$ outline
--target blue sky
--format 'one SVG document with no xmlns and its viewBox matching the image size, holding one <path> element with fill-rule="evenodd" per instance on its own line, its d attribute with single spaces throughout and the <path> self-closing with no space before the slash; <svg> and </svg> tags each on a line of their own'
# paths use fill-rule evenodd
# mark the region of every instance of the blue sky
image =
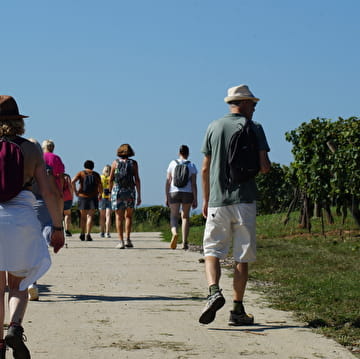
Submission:
<svg viewBox="0 0 360 359">
<path fill-rule="evenodd" d="M 136 1 L 106 0 L 102 1 L 66 0 L 59 2 L 46 0 L 20 1 L 13 0 L 2 3 L 0 29 L 2 34 L 0 92 L 14 96 L 22 113 L 31 116 L 26 122 L 26 137 L 34 137 L 40 141 L 49 138 L 55 141 L 55 152 L 62 157 L 68 173 L 73 176 L 81 169 L 85 160 L 92 159 L 98 172 L 114 160 L 117 147 L 123 143 L 130 143 L 134 148 L 139 165 L 144 204 L 163 204 L 166 169 L 170 161 L 176 157 L 180 144 L 187 144 L 190 148 L 190 158 L 200 170 L 202 158 L 200 150 L 203 137 L 209 122 L 229 112 L 223 100 L 229 87 L 245 83 L 260 100 L 253 119 L 263 124 L 271 150 L 269 159 L 282 165 L 292 162 L 291 145 L 285 141 L 284 133 L 315 117 L 337 118 L 359 116 L 359 23 L 360 1 L 306 0 L 301 2 L 288 0 L 228 1 L 202 0 L 140 0 Z"/>
</svg>

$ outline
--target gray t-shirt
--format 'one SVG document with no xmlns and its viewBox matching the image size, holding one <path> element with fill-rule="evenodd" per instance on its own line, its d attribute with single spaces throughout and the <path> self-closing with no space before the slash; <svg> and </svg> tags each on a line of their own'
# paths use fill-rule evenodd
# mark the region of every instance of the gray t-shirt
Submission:
<svg viewBox="0 0 360 359">
<path fill-rule="evenodd" d="M 210 123 L 206 132 L 201 151 L 206 156 L 211 156 L 210 173 L 210 190 L 209 207 L 217 207 L 241 203 L 250 203 L 256 200 L 257 188 L 254 178 L 238 186 L 228 188 L 226 174 L 226 157 L 228 144 L 234 132 L 240 128 L 245 122 L 245 118 L 239 114 L 228 114 L 223 117 Z M 258 123 L 254 122 L 254 129 L 258 139 L 259 150 L 270 151 L 262 126 Z"/>
</svg>

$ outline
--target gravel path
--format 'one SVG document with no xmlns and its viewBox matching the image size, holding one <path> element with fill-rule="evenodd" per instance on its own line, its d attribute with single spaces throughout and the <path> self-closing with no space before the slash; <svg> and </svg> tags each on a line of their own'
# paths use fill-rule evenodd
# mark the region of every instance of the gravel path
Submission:
<svg viewBox="0 0 360 359">
<path fill-rule="evenodd" d="M 236 358 L 241 356 L 252 359 L 271 358 L 308 359 L 312 358 L 341 359 L 355 358 L 351 353 L 333 341 L 314 333 L 292 318 L 290 313 L 270 309 L 260 295 L 249 288 L 246 294 L 246 310 L 255 316 L 255 325 L 244 327 L 228 327 L 227 322 L 231 306 L 232 280 L 224 270 L 221 283 L 227 302 L 218 313 L 214 322 L 206 326 L 198 324 L 198 317 L 204 305 L 207 292 L 203 264 L 199 262 L 201 255 L 196 252 L 169 249 L 169 244 L 160 240 L 160 233 L 134 233 L 132 237 L 135 249 L 114 249 L 117 242 L 115 233 L 111 239 L 102 239 L 96 234 L 93 242 L 82 242 L 75 236 L 67 240 L 67 246 L 58 255 L 52 255 L 53 267 L 39 282 L 41 293 L 39 302 L 29 302 L 24 324 L 25 332 L 28 339 L 27 344 L 34 359 L 69 358 L 91 359 L 124 358 Z M 7 357 L 12 357 L 9 351 Z"/>
</svg>

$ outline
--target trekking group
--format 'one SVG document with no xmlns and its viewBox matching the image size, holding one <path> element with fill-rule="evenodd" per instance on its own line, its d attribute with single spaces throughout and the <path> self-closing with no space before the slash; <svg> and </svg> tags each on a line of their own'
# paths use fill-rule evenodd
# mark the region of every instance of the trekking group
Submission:
<svg viewBox="0 0 360 359">
<path fill-rule="evenodd" d="M 0 100 L 0 221 L 1 225 L 0 242 L 0 359 L 5 359 L 6 347 L 12 348 L 14 358 L 30 358 L 30 352 L 24 343 L 22 323 L 28 299 L 38 299 L 36 281 L 50 268 L 51 262 L 48 245 L 57 253 L 64 245 L 64 236 L 71 236 L 71 208 L 74 194 L 78 197 L 78 208 L 80 212 L 80 241 L 92 241 L 91 233 L 95 211 L 100 210 L 100 237 L 111 238 L 111 212 L 115 212 L 115 223 L 119 238 L 118 249 L 132 248 L 131 232 L 134 209 L 141 204 L 141 187 L 138 162 L 132 158 L 136 153 L 129 144 L 121 144 L 116 152 L 117 158 L 111 164 L 104 167 L 101 175 L 94 170 L 94 162 L 90 160 L 85 161 L 82 169 L 71 180 L 60 157 L 54 153 L 54 143 L 48 139 L 40 146 L 35 139 L 24 139 L 24 115 L 20 114 L 15 100 L 10 96 L 1 95 Z M 220 285 L 221 272 L 220 260 L 227 256 L 231 247 L 234 259 L 233 304 L 228 324 L 236 326 L 254 323 L 254 317 L 245 311 L 243 302 L 248 276 L 248 263 L 256 260 L 256 187 L 255 176 L 259 173 L 266 173 L 270 170 L 269 147 L 262 126 L 252 119 L 259 98 L 255 97 L 245 84 L 229 88 L 225 101 L 229 106 L 230 112 L 223 117 L 210 123 L 205 133 L 201 149 L 204 157 L 201 168 L 202 199 L 202 213 L 206 220 L 203 241 L 205 271 L 209 292 L 206 304 L 199 318 L 200 324 L 209 324 L 214 320 L 217 312 L 226 303 Z M 181 215 L 181 229 L 182 249 L 186 250 L 190 247 L 188 242 L 190 211 L 198 207 L 197 168 L 189 159 L 189 147 L 181 144 L 177 159 L 170 162 L 166 171 L 165 192 L 165 203 L 170 209 L 171 249 L 176 250 L 179 238 L 179 219 Z M 10 320 L 6 336 L 4 336 L 5 304 L 5 291 L 8 287 L 9 316 Z"/>
</svg>

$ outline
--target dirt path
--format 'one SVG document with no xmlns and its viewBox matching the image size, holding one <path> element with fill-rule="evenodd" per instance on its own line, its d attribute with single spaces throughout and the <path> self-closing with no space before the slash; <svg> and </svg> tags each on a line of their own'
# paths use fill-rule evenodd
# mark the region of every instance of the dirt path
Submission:
<svg viewBox="0 0 360 359">
<path fill-rule="evenodd" d="M 162 242 L 158 233 L 134 233 L 133 238 L 135 248 L 122 250 L 114 248 L 117 243 L 116 238 L 102 239 L 96 234 L 93 242 L 81 242 L 76 236 L 66 241 L 69 246 L 53 257 L 53 267 L 40 281 L 41 296 L 39 302 L 29 302 L 24 324 L 30 350 L 34 359 L 69 358 L 167 358 L 233 358 L 241 356 L 248 358 L 276 358 L 307 359 L 311 358 L 344 359 L 356 358 L 335 342 L 313 333 L 301 324 L 293 320 L 289 313 L 269 309 L 263 299 L 256 293 L 249 290 L 246 297 L 246 309 L 254 314 L 256 324 L 248 327 L 228 327 L 227 322 L 231 305 L 231 279 L 224 271 L 221 283 L 227 303 L 218 313 L 215 321 L 205 327 L 198 323 L 198 317 L 205 303 L 206 287 L 203 265 L 199 263 L 200 253 L 168 249 L 168 243 Z"/>
</svg>

